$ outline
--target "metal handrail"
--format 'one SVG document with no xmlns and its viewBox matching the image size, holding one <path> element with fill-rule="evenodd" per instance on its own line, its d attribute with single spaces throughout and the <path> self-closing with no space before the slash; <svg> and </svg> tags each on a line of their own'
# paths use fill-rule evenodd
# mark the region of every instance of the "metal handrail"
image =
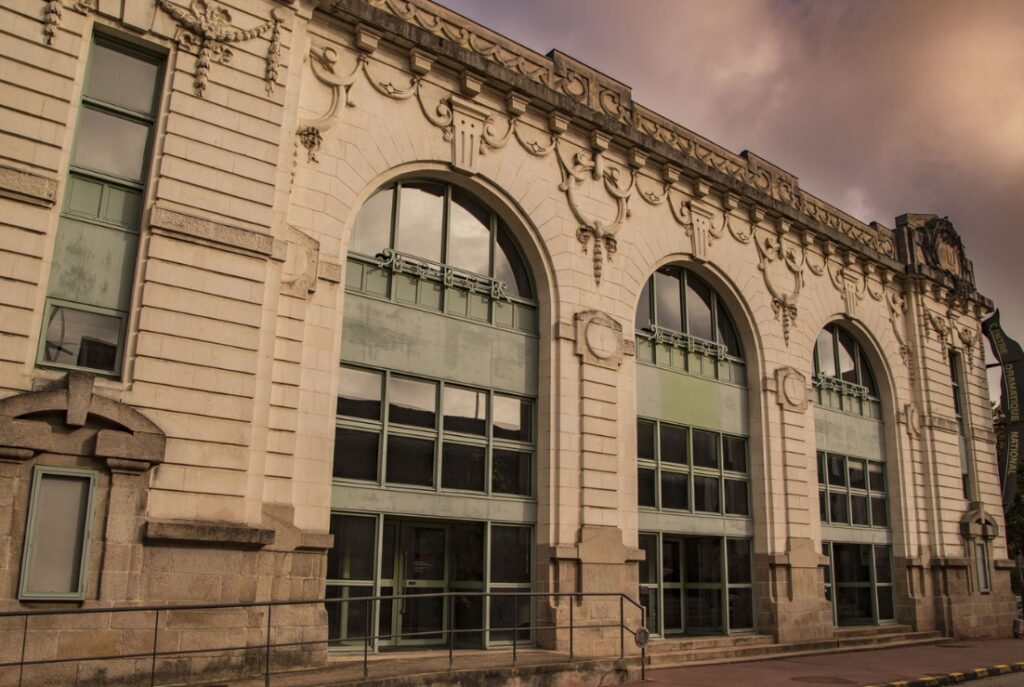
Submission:
<svg viewBox="0 0 1024 687">
<path fill-rule="evenodd" d="M 512 663 L 517 664 L 520 632 L 526 629 L 532 636 L 536 631 L 569 629 L 569 661 L 575 662 L 574 640 L 575 631 L 618 627 L 620 631 L 620 659 L 625 659 L 625 632 L 629 631 L 636 638 L 639 632 L 646 627 L 646 607 L 624 593 L 600 592 L 543 592 L 503 590 L 487 592 L 466 590 L 459 591 L 385 595 L 348 598 L 322 598 L 298 600 L 203 604 L 117 606 L 67 609 L 44 609 L 0 612 L 0 618 L 23 618 L 21 653 L 19 661 L 0 662 L 0 668 L 19 666 L 18 685 L 22 685 L 24 666 L 109 660 L 151 658 L 150 686 L 155 685 L 157 659 L 170 656 L 182 656 L 216 652 L 250 651 L 264 649 L 264 684 L 269 687 L 272 649 L 330 643 L 332 638 L 291 642 L 272 642 L 272 619 L 274 607 L 286 606 L 346 604 L 363 604 L 366 625 L 363 640 L 363 676 L 368 678 L 368 662 L 371 641 L 404 637 L 448 635 L 448 671 L 454 667 L 455 634 L 511 631 Z M 38 616 L 83 615 L 106 613 L 139 613 L 154 612 L 152 651 L 99 656 L 88 656 L 25 660 L 30 618 Z M 226 609 L 258 608 L 267 607 L 266 635 L 263 645 L 222 646 L 168 651 L 158 651 L 160 613 Z M 518 604 L 512 603 L 513 623 L 512 627 L 492 626 L 485 622 L 481 628 L 454 628 L 456 597 L 467 598 L 556 598 L 569 597 L 569 624 L 540 625 L 532 622 L 525 628 L 519 627 Z M 437 630 L 370 635 L 371 622 L 378 609 L 378 602 L 411 599 L 447 598 L 450 610 L 448 627 Z M 577 625 L 574 619 L 574 606 L 584 598 L 619 598 L 619 623 L 601 623 Z M 625 610 L 627 602 L 640 611 L 640 624 L 636 629 L 626 626 Z M 645 677 L 646 648 L 641 644 L 641 678 Z"/>
</svg>

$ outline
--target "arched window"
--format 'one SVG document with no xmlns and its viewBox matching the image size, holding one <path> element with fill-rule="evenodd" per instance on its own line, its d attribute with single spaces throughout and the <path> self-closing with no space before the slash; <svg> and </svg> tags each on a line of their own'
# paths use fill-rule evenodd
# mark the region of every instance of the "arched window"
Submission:
<svg viewBox="0 0 1024 687">
<path fill-rule="evenodd" d="M 830 324 L 821 331 L 816 342 L 814 360 L 814 385 L 816 389 L 816 400 L 819 405 L 876 418 L 880 416 L 877 384 L 863 351 L 853 336 L 836 324 Z"/>
<path fill-rule="evenodd" d="M 656 634 L 726 634 L 754 629 L 751 480 L 746 374 L 737 328 L 716 292 L 705 281 L 683 267 L 671 265 L 659 270 L 645 283 L 636 312 L 637 368 L 637 489 L 639 544 L 645 555 L 640 564 L 640 597 L 648 612 L 648 627 Z"/>
<path fill-rule="evenodd" d="M 498 217 L 467 192 L 452 185 L 430 180 L 408 180 L 394 183 L 378 191 L 364 205 L 354 223 L 349 248 L 349 269 L 347 288 L 441 311 L 449 314 L 530 332 L 536 331 L 536 310 L 535 293 L 526 264 L 508 229 Z"/>
</svg>

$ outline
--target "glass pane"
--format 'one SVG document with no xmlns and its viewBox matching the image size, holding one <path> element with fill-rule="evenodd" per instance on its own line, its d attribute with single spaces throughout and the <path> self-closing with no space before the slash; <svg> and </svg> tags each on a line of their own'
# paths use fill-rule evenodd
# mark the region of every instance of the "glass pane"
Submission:
<svg viewBox="0 0 1024 687">
<path fill-rule="evenodd" d="M 876 588 L 878 607 L 878 620 L 894 620 L 895 618 L 893 595 L 893 588 L 890 586 L 880 586 Z"/>
<path fill-rule="evenodd" d="M 819 332 L 816 348 L 816 357 L 818 368 L 818 372 L 828 377 L 836 377 L 834 338 L 831 330 L 826 329 Z"/>
<path fill-rule="evenodd" d="M 381 411 L 381 390 L 382 386 L 380 373 L 345 367 L 340 367 L 339 396 L 337 400 L 337 414 L 345 416 L 379 420 Z"/>
<path fill-rule="evenodd" d="M 730 588 L 728 592 L 729 602 L 729 624 L 730 630 L 748 629 L 753 627 L 753 590 L 750 588 Z"/>
<path fill-rule="evenodd" d="M 404 565 L 404 575 L 406 580 L 443 580 L 445 576 L 446 548 L 445 544 L 446 530 L 440 527 L 417 525 L 405 525 L 402 529 L 402 546 Z"/>
<path fill-rule="evenodd" d="M 871 582 L 870 571 L 872 549 L 871 545 L 833 543 L 834 570 L 836 584 L 853 583 L 867 583 Z"/>
<path fill-rule="evenodd" d="M 44 349 L 44 361 L 91 368 L 99 370 L 114 371 L 117 367 L 121 319 L 116 317 L 81 311 L 61 306 L 54 306 L 50 309 Z"/>
<path fill-rule="evenodd" d="M 651 280 L 648 280 L 644 285 L 640 295 L 636 311 L 635 326 L 636 330 L 650 330 L 652 326 L 650 297 L 651 285 Z"/>
<path fill-rule="evenodd" d="M 443 448 L 441 484 L 443 488 L 476 491 L 485 491 L 485 471 L 486 449 L 482 446 L 472 446 L 445 442 Z"/>
<path fill-rule="evenodd" d="M 837 619 L 840 625 L 867 624 L 873 622 L 872 606 L 871 601 L 872 591 L 871 587 L 845 587 L 837 585 L 835 590 Z"/>
<path fill-rule="evenodd" d="M 462 191 L 453 188 L 449 220 L 447 265 L 481 275 L 490 275 L 490 213 Z"/>
<path fill-rule="evenodd" d="M 727 539 L 727 546 L 728 584 L 748 584 L 752 582 L 751 541 L 747 539 Z"/>
<path fill-rule="evenodd" d="M 661 424 L 660 429 L 660 456 L 662 462 L 678 464 L 687 464 L 687 429 L 666 424 Z"/>
<path fill-rule="evenodd" d="M 642 585 L 646 583 L 653 584 L 658 584 L 657 551 L 657 535 L 651 534 L 641 534 L 639 537 L 639 548 L 644 552 L 644 557 L 639 563 L 639 581 Z"/>
<path fill-rule="evenodd" d="M 83 476 L 42 474 L 31 507 L 33 516 L 32 531 L 29 535 L 31 546 L 24 575 L 26 592 L 30 594 L 79 594 L 85 541 L 91 480 Z"/>
<path fill-rule="evenodd" d="M 446 386 L 443 393 L 444 428 L 446 432 L 458 432 L 482 436 L 486 435 L 487 396 L 485 392 Z"/>
<path fill-rule="evenodd" d="M 379 639 L 384 640 L 388 640 L 393 639 L 392 633 L 393 625 L 392 626 L 394 601 L 389 598 L 378 601 L 378 631 Z M 394 595 L 395 591 L 394 587 L 388 586 L 380 588 L 380 596 L 385 597 L 390 597 Z"/>
<path fill-rule="evenodd" d="M 887 527 L 888 523 L 886 499 L 874 497 L 871 500 L 871 509 L 872 525 L 876 527 Z"/>
<path fill-rule="evenodd" d="M 750 515 L 748 497 L 748 483 L 744 480 L 734 480 L 726 479 L 724 484 L 725 490 L 725 509 L 727 514 L 742 515 L 746 516 Z"/>
<path fill-rule="evenodd" d="M 394 522 L 385 521 L 383 527 L 381 567 L 381 580 L 394 580 L 395 556 L 396 551 L 395 545 L 397 526 Z"/>
<path fill-rule="evenodd" d="M 639 598 L 641 604 L 646 610 L 646 628 L 652 633 L 660 633 L 660 617 L 658 599 L 658 587 L 641 588 Z"/>
<path fill-rule="evenodd" d="M 693 336 L 710 341 L 714 339 L 714 331 L 712 327 L 712 298 L 710 288 L 691 273 L 687 273 L 686 280 L 686 306 L 688 333 Z"/>
<path fill-rule="evenodd" d="M 490 637 L 492 641 L 513 641 L 513 628 L 519 628 L 516 636 L 517 640 L 530 640 L 530 596 L 524 595 L 517 596 L 510 592 L 498 589 L 490 601 Z"/>
<path fill-rule="evenodd" d="M 841 328 L 838 332 L 839 349 L 838 347 L 839 361 L 839 369 L 840 377 L 845 381 L 853 383 L 858 383 L 855 363 L 856 357 L 856 352 L 855 345 L 851 336 Z"/>
<path fill-rule="evenodd" d="M 875 568 L 875 575 L 876 583 L 881 584 L 888 584 L 892 582 L 892 573 L 890 561 L 890 554 L 888 546 L 874 546 Z"/>
<path fill-rule="evenodd" d="M 720 589 L 685 589 L 685 628 L 688 633 L 716 633 L 722 631 L 722 594 Z"/>
<path fill-rule="evenodd" d="M 391 242 L 391 231 L 392 211 L 394 188 L 387 188 L 378 192 L 367 201 L 360 210 L 353 227 L 349 245 L 349 251 L 371 256 L 376 255 L 389 247 Z"/>
<path fill-rule="evenodd" d="M 371 635 L 372 629 L 368 623 L 372 602 L 363 599 L 373 596 L 373 586 L 346 586 L 329 584 L 326 588 L 326 597 L 329 601 L 325 605 L 328 621 L 328 644 L 332 647 L 363 647 L 368 628 Z"/>
<path fill-rule="evenodd" d="M 847 494 L 842 492 L 831 492 L 829 495 L 830 521 L 834 523 L 849 524 L 849 518 L 847 498 Z"/>
<path fill-rule="evenodd" d="M 402 184 L 399 203 L 399 221 L 395 243 L 397 249 L 401 252 L 440 263 L 445 187 L 439 184 L 416 182 L 417 183 Z"/>
<path fill-rule="evenodd" d="M 723 438 L 723 453 L 724 469 L 739 472 L 747 472 L 747 438 L 730 436 L 725 435 Z"/>
<path fill-rule="evenodd" d="M 697 430 L 693 430 L 693 462 L 694 466 L 698 467 L 719 468 L 718 434 Z"/>
<path fill-rule="evenodd" d="M 718 537 L 688 537 L 684 539 L 685 561 L 685 582 L 690 583 L 720 583 L 722 579 L 722 539 Z"/>
<path fill-rule="evenodd" d="M 375 545 L 376 539 L 375 532 L 376 522 L 374 518 L 332 514 L 330 518 L 330 531 L 334 536 L 334 544 L 327 557 L 327 580 L 374 580 Z"/>
<path fill-rule="evenodd" d="M 848 464 L 850 487 L 854 489 L 867 489 L 867 484 L 864 461 L 853 459 L 849 459 Z"/>
<path fill-rule="evenodd" d="M 529 583 L 531 576 L 531 561 L 530 528 L 526 527 L 502 526 L 493 525 L 491 529 L 491 583 Z"/>
<path fill-rule="evenodd" d="M 452 639 L 455 648 L 463 648 L 480 649 L 484 648 L 484 633 L 480 630 L 484 629 L 484 598 L 477 596 L 456 594 L 454 598 L 453 617 L 451 624 L 456 632 Z"/>
<path fill-rule="evenodd" d="M 869 392 L 872 396 L 878 396 L 878 389 L 873 374 L 866 358 L 862 352 L 859 359 L 860 361 L 860 376 L 861 374 L 860 384 L 868 388 Z"/>
<path fill-rule="evenodd" d="M 739 341 L 739 337 L 728 313 L 720 301 L 717 303 L 717 320 L 718 342 L 726 346 L 728 354 L 735 357 L 742 357 L 742 351 Z"/>
<path fill-rule="evenodd" d="M 452 566 L 452 580 L 456 582 L 483 582 L 484 568 L 484 523 L 468 522 L 457 522 L 451 526 Z"/>
<path fill-rule="evenodd" d="M 682 593 L 680 589 L 664 589 L 664 624 L 666 634 L 682 631 L 683 627 L 682 608 Z"/>
<path fill-rule="evenodd" d="M 335 436 L 333 471 L 333 477 L 338 478 L 377 481 L 378 477 L 379 434 L 336 427 Z"/>
<path fill-rule="evenodd" d="M 493 410 L 494 419 L 493 438 L 514 440 L 528 442 L 532 440 L 532 404 L 529 400 L 495 394 L 493 401 L 494 405 Z"/>
<path fill-rule="evenodd" d="M 717 513 L 721 511 L 719 488 L 719 478 L 694 475 L 694 488 L 695 510 L 699 511 Z"/>
<path fill-rule="evenodd" d="M 646 469 L 640 468 L 638 471 L 638 505 L 649 507 L 656 507 L 655 484 L 655 471 L 651 469 Z"/>
<path fill-rule="evenodd" d="M 442 636 L 445 601 L 444 597 L 430 596 L 426 598 L 406 598 L 402 601 L 401 620 L 401 638 L 411 640 L 441 640 Z M 434 587 L 417 588 L 413 587 L 404 587 L 402 593 L 409 595 L 434 594 L 442 590 Z"/>
<path fill-rule="evenodd" d="M 823 490 L 819 492 L 819 515 L 822 522 L 828 522 L 828 502 L 827 493 Z"/>
<path fill-rule="evenodd" d="M 74 166 L 92 170 L 120 178 L 141 182 L 150 127 L 144 124 L 93 109 L 84 106 L 78 128 L 72 162 Z"/>
<path fill-rule="evenodd" d="M 851 511 L 851 523 L 855 525 L 868 525 L 868 510 L 867 497 L 854 494 L 850 497 Z"/>
<path fill-rule="evenodd" d="M 655 272 L 656 312 L 656 317 L 658 326 L 677 331 L 682 333 L 683 329 L 680 295 L 680 282 L 677 270 L 672 270 L 670 274 L 662 271 Z"/>
<path fill-rule="evenodd" d="M 653 422 L 641 420 L 637 420 L 637 457 L 643 459 L 649 459 L 653 460 L 655 457 L 655 445 L 654 447 L 655 426 Z"/>
<path fill-rule="evenodd" d="M 389 422 L 422 427 L 434 428 L 436 420 L 436 383 L 427 382 L 398 377 L 391 377 L 388 393 L 389 415 Z"/>
<path fill-rule="evenodd" d="M 832 455 L 828 455 L 827 461 L 828 467 L 828 481 L 831 486 L 846 486 L 845 460 L 843 456 Z"/>
<path fill-rule="evenodd" d="M 669 539 L 663 539 L 662 554 L 662 577 L 664 583 L 680 583 L 682 580 L 681 549 L 681 541 Z"/>
<path fill-rule="evenodd" d="M 495 254 L 494 279 L 505 282 L 509 294 L 523 298 L 534 298 L 526 266 L 512 239 L 505 228 L 499 225 Z"/>
<path fill-rule="evenodd" d="M 62 216 L 56 239 L 48 295 L 53 298 L 126 312 L 130 307 L 138 246 L 138 234 L 134 231 L 123 231 Z"/>
<path fill-rule="evenodd" d="M 387 467 L 386 482 L 428 486 L 433 485 L 433 473 L 434 441 L 389 435 L 387 446 Z"/>
<path fill-rule="evenodd" d="M 661 507 L 667 509 L 687 510 L 689 508 L 688 491 L 688 474 L 682 473 L 667 471 L 661 471 Z"/>
<path fill-rule="evenodd" d="M 869 486 L 872 491 L 881 493 L 885 493 L 885 481 L 883 465 L 875 463 L 868 463 Z"/>
<path fill-rule="evenodd" d="M 824 485 L 826 484 L 825 469 L 825 464 L 826 460 L 824 452 L 817 452 L 817 466 L 818 480 L 819 484 Z"/>
<path fill-rule="evenodd" d="M 152 113 L 154 102 L 154 94 L 159 69 L 158 65 L 135 56 L 100 44 L 94 44 L 92 49 L 90 75 L 85 91 L 88 97 L 142 113 L 148 114 Z"/>
<path fill-rule="evenodd" d="M 531 479 L 532 453 L 510 450 L 494 449 L 492 460 L 492 491 L 496 493 L 528 496 L 532 493 L 531 486 Z"/>
</svg>

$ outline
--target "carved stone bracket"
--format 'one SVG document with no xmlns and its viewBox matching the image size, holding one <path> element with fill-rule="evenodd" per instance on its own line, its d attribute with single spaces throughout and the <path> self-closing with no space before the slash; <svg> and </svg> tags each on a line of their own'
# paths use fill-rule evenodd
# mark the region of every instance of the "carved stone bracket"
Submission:
<svg viewBox="0 0 1024 687">
<path fill-rule="evenodd" d="M 614 370 L 620 366 L 626 349 L 622 326 L 614 318 L 600 311 L 588 310 L 575 314 L 576 334 L 575 338 L 576 352 L 585 364 L 590 364 Z"/>
<path fill-rule="evenodd" d="M 218 6 L 211 0 L 193 0 L 187 12 L 169 0 L 155 0 L 156 4 L 178 24 L 181 30 L 178 39 L 181 49 L 196 53 L 196 60 L 193 87 L 196 96 L 203 97 L 207 86 L 209 69 L 212 61 L 227 65 L 234 55 L 228 44 L 251 40 L 270 32 L 264 77 L 268 95 L 273 93 L 279 70 L 279 60 L 281 52 L 280 29 L 283 18 L 279 7 L 272 10 L 270 20 L 252 29 L 242 30 L 232 27 L 232 18 L 229 10 Z"/>
</svg>

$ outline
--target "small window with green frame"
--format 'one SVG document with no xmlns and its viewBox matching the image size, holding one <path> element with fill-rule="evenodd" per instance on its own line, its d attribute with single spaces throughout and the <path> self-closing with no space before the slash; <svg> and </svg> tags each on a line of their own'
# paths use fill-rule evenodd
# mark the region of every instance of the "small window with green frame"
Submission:
<svg viewBox="0 0 1024 687">
<path fill-rule="evenodd" d="M 31 489 L 19 588 L 19 599 L 62 600 L 80 600 L 86 597 L 87 565 L 89 550 L 93 505 L 97 476 L 94 471 L 43 466 L 37 466 L 34 471 Z"/>
<path fill-rule="evenodd" d="M 131 304 L 143 207 L 163 71 L 163 57 L 135 46 L 98 35 L 93 38 L 55 243 L 37 359 L 40 366 L 85 369 L 118 377 L 121 372 L 127 317 Z"/>
</svg>

